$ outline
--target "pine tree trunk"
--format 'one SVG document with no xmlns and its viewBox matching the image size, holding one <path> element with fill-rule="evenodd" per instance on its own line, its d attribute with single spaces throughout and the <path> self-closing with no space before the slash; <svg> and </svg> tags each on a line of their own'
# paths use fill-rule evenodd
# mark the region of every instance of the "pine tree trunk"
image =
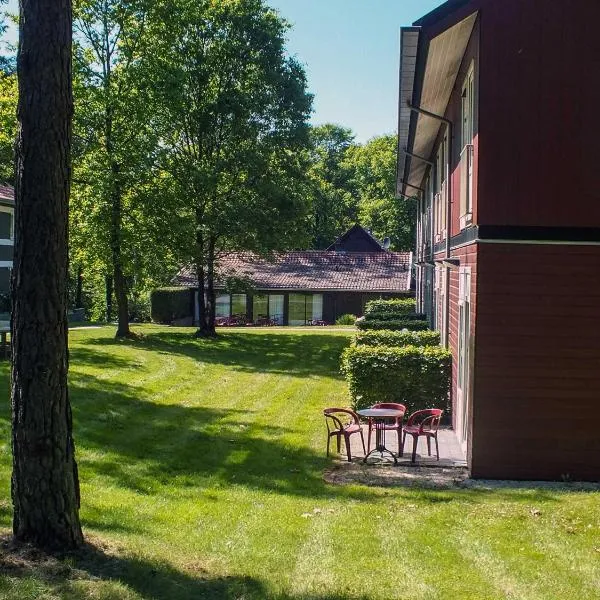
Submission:
<svg viewBox="0 0 600 600">
<path fill-rule="evenodd" d="M 16 538 L 45 548 L 68 549 L 79 546 L 83 541 L 79 518 L 79 485 L 72 433 L 72 419 L 67 387 L 68 354 L 67 337 L 67 237 L 72 105 L 71 74 L 71 34 L 72 20 L 70 0 L 20 0 L 20 39 L 18 59 L 19 97 L 18 113 L 19 127 L 16 156 L 16 225 L 13 282 L 12 347 L 12 444 L 13 454 L 12 499 L 14 507 L 13 531 Z"/>
</svg>

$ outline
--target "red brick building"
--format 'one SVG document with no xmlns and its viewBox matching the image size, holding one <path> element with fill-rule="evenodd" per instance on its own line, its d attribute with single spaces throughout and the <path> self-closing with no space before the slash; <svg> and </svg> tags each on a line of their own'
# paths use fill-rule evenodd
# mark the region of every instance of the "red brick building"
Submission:
<svg viewBox="0 0 600 600">
<path fill-rule="evenodd" d="M 600 187 L 596 180 L 599 161 L 600 71 L 600 38 L 595 30 L 600 20 L 600 3 L 588 0 L 451 0 L 401 32 L 398 195 L 419 197 L 417 247 L 415 252 L 417 301 L 453 352 L 453 423 L 466 453 L 472 475 L 477 477 L 544 479 L 600 479 L 600 316 Z"/>
</svg>

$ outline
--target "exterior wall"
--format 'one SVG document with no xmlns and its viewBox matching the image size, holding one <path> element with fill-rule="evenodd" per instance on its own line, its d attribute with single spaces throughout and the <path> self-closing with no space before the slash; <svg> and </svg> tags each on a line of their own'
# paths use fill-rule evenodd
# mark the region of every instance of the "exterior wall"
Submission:
<svg viewBox="0 0 600 600">
<path fill-rule="evenodd" d="M 346 292 L 333 292 L 307 291 L 301 290 L 293 292 L 289 292 L 269 290 L 257 290 L 256 294 L 260 295 L 279 294 L 284 296 L 284 307 L 283 324 L 288 326 L 289 310 L 289 293 L 306 293 L 306 294 L 317 293 L 323 295 L 323 320 L 330 324 L 334 324 L 337 318 L 344 314 L 353 314 L 357 316 L 362 316 L 366 303 L 371 300 L 376 299 L 386 299 L 410 297 L 413 294 L 409 292 L 403 294 L 399 293 L 377 293 L 355 292 L 350 291 Z M 253 296 L 248 294 L 246 300 L 246 314 L 248 319 L 252 321 L 256 318 L 253 314 Z M 221 292 L 217 291 L 217 295 Z"/>
<path fill-rule="evenodd" d="M 480 0 L 480 20 L 481 26 L 480 119 L 480 139 L 479 192 L 481 199 L 478 214 L 479 224 L 500 225 L 576 227 L 600 226 L 600 206 L 597 181 L 598 149 L 598 110 L 600 103 L 600 50 L 596 28 L 600 18 L 600 2 L 586 0 L 556 1 L 534 0 Z"/>
<path fill-rule="evenodd" d="M 600 246 L 592 246 L 480 244 L 478 263 L 477 331 L 476 335 L 472 451 L 471 471 L 474 477 L 542 479 L 600 479 L 600 436 L 597 431 L 600 420 L 600 366 L 599 325 L 600 286 L 595 275 L 600 272 Z"/>
</svg>

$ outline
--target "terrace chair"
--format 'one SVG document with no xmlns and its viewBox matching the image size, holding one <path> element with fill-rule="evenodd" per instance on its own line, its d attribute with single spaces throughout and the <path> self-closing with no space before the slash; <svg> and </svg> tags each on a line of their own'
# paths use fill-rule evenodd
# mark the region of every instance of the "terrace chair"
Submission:
<svg viewBox="0 0 600 600">
<path fill-rule="evenodd" d="M 350 445 L 350 436 L 356 433 L 360 433 L 363 450 L 366 454 L 364 438 L 358 415 L 353 410 L 342 408 L 326 408 L 323 412 L 326 419 L 326 423 L 328 432 L 327 445 L 327 457 L 330 453 L 330 441 L 332 437 L 336 437 L 337 447 L 337 452 L 340 452 L 341 441 L 342 435 L 344 438 L 348 461 L 351 462 L 352 459 Z"/>
<path fill-rule="evenodd" d="M 416 461 L 416 453 L 418 438 L 422 436 L 426 437 L 428 450 L 428 455 L 431 456 L 431 438 L 435 439 L 437 459 L 439 461 L 438 429 L 443 410 L 439 409 L 426 409 L 417 411 L 410 415 L 406 424 L 403 429 L 404 433 L 401 452 L 403 452 L 404 445 L 407 435 L 411 435 L 413 438 L 412 464 Z"/>
<path fill-rule="evenodd" d="M 370 408 L 377 409 L 390 409 L 402 411 L 402 416 L 395 419 L 393 424 L 385 424 L 382 428 L 386 430 L 397 431 L 398 441 L 398 452 L 401 457 L 403 454 L 402 433 L 403 427 L 402 423 L 406 408 L 403 404 L 397 403 L 378 403 L 371 406 Z M 372 419 L 368 419 L 368 445 L 367 443 L 368 452 L 370 451 L 371 437 L 373 426 Z"/>
</svg>

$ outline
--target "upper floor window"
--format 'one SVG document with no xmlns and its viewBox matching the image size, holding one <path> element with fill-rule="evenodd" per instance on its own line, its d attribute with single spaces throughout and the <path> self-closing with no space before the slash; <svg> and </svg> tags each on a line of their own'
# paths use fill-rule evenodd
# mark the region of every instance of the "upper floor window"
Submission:
<svg viewBox="0 0 600 600">
<path fill-rule="evenodd" d="M 475 127 L 475 98 L 474 75 L 474 67 L 472 63 L 462 86 L 461 111 L 461 131 L 462 149 L 460 159 L 460 225 L 461 229 L 472 223 L 473 199 L 473 168 L 474 158 L 473 143 Z"/>
<path fill-rule="evenodd" d="M 439 241 L 446 237 L 447 222 L 447 177 L 448 171 L 447 167 L 448 163 L 448 141 L 447 134 L 445 134 L 439 147 L 435 163 L 434 203 L 435 207 L 435 226 L 436 240 Z"/>
<path fill-rule="evenodd" d="M 10 207 L 0 206 L 0 240 L 4 241 L 8 241 L 12 242 L 14 238 L 14 209 Z"/>
</svg>

